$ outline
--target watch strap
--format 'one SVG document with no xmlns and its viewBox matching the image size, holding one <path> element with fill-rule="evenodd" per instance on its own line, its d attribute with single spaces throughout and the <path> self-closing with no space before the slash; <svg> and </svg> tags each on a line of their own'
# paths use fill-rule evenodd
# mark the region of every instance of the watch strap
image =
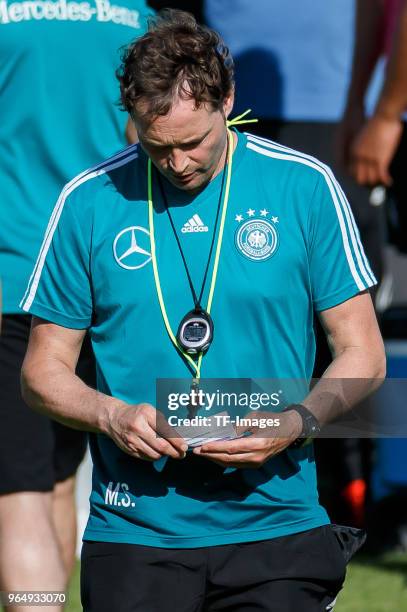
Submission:
<svg viewBox="0 0 407 612">
<path fill-rule="evenodd" d="M 302 417 L 302 430 L 299 436 L 290 444 L 288 448 L 301 448 L 309 443 L 320 434 L 321 428 L 317 419 L 306 407 L 301 404 L 293 404 L 286 407 L 282 412 L 294 410 Z"/>
</svg>

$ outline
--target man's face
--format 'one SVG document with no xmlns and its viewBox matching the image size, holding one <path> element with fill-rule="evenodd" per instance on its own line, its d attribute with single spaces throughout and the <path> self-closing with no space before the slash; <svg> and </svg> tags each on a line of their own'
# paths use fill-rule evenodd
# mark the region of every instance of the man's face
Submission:
<svg viewBox="0 0 407 612">
<path fill-rule="evenodd" d="M 211 110 L 206 104 L 196 109 L 194 100 L 185 100 L 177 98 L 168 114 L 164 116 L 160 116 L 149 122 L 145 121 L 135 112 L 134 120 L 141 146 L 161 173 L 177 188 L 193 193 L 204 187 L 220 169 L 227 139 L 227 133 L 225 121 L 233 105 L 233 95 L 225 100 L 223 110 Z"/>
</svg>

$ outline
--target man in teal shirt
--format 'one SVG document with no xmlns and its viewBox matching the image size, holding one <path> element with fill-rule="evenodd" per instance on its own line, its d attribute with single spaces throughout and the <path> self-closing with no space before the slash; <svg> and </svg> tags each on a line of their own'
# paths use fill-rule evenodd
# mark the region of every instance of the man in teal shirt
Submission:
<svg viewBox="0 0 407 612">
<path fill-rule="evenodd" d="M 35 588 L 50 589 L 52 584 L 63 589 L 76 557 L 74 475 L 85 451 L 87 437 L 81 432 L 74 432 L 31 411 L 20 398 L 20 371 L 28 341 L 31 316 L 21 312 L 19 304 L 37 257 L 53 205 L 62 187 L 70 177 L 125 146 L 126 115 L 116 106 L 119 92 L 114 73 L 120 61 L 120 48 L 145 32 L 148 9 L 144 0 L 91 0 L 79 3 L 68 0 L 40 0 L 33 2 L 0 0 L 0 176 L 1 190 L 0 213 L 0 280 L 2 287 L 2 327 L 0 339 L 0 521 L 0 591 L 27 590 Z M 81 376 L 91 375 L 92 365 L 84 350 L 80 363 Z"/>
<path fill-rule="evenodd" d="M 91 447 L 94 466 L 90 514 L 82 557 L 82 598 L 84 610 L 177 610 L 220 609 L 321 610 L 332 604 L 344 578 L 345 562 L 326 513 L 318 502 L 312 445 L 302 446 L 303 437 L 333 416 L 314 390 L 300 405 L 280 413 L 279 435 L 258 430 L 248 437 L 202 444 L 191 451 L 154 406 L 156 379 L 202 378 L 308 380 L 312 373 L 315 345 L 312 320 L 314 309 L 320 313 L 335 352 L 327 378 L 366 378 L 361 395 L 376 387 L 385 369 L 383 348 L 368 290 L 374 283 L 348 203 L 329 169 L 313 158 L 227 127 L 227 118 L 233 107 L 233 62 L 217 33 L 198 26 L 189 14 L 169 11 L 151 25 L 148 33 L 128 49 L 119 75 L 123 105 L 132 115 L 141 141 L 68 182 L 58 199 L 35 267 L 21 303 L 22 310 L 36 315 L 23 372 L 24 397 L 31 406 L 72 426 L 92 432 Z M 89 388 L 73 373 L 75 361 L 85 331 L 89 328 L 97 364 L 97 392 Z M 184 316 L 199 318 L 198 331 L 208 337 L 209 349 L 187 354 L 188 333 L 176 330 Z"/>
</svg>

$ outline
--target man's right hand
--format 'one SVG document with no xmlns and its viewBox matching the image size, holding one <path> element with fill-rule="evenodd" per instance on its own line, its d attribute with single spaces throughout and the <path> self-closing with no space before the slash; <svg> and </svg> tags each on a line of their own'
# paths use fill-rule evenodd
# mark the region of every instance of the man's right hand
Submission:
<svg viewBox="0 0 407 612">
<path fill-rule="evenodd" d="M 109 411 L 109 421 L 107 433 L 121 450 L 133 457 L 149 461 L 159 460 L 163 456 L 168 456 L 177 459 L 184 459 L 188 447 L 186 443 L 168 423 L 162 413 L 154 408 L 151 404 L 145 403 L 114 408 Z"/>
</svg>

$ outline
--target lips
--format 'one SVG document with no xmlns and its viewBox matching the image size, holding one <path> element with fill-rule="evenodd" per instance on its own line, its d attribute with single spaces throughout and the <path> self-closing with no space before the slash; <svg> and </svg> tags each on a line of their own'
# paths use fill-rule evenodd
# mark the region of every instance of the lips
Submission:
<svg viewBox="0 0 407 612">
<path fill-rule="evenodd" d="M 194 172 L 184 175 L 175 175 L 174 178 L 177 182 L 178 181 L 184 182 L 189 180 L 193 177 L 195 173 Z"/>
</svg>

